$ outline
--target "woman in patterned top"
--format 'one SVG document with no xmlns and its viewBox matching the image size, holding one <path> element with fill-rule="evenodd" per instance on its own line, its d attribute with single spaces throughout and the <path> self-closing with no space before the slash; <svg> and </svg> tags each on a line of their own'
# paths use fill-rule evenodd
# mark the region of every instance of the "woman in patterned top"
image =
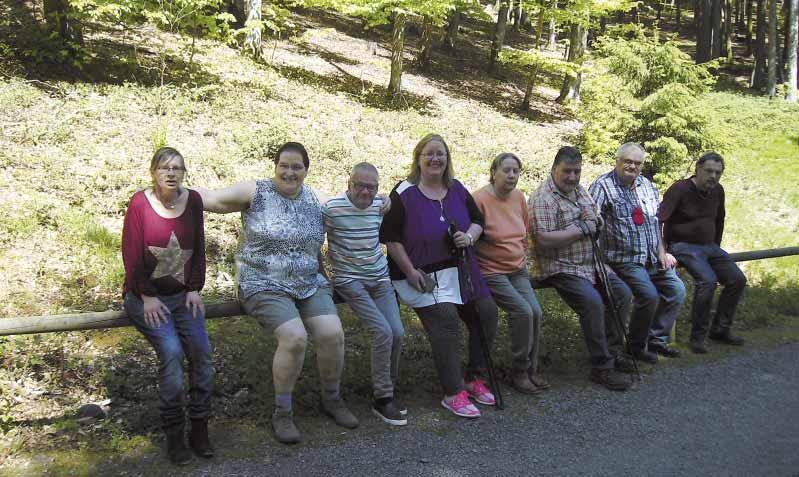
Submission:
<svg viewBox="0 0 799 477">
<path fill-rule="evenodd" d="M 204 305 L 200 294 L 205 278 L 205 261 L 202 201 L 199 194 L 182 186 L 186 171 L 184 159 L 176 149 L 165 147 L 155 153 L 149 166 L 154 185 L 133 195 L 125 216 L 122 239 L 122 255 L 126 272 L 124 288 L 124 307 L 134 325 L 154 347 L 159 361 L 159 384 L 160 414 L 167 441 L 168 456 L 173 463 L 185 465 L 191 458 L 184 441 L 184 414 L 183 357 L 189 362 L 190 399 L 187 408 L 191 422 L 190 445 L 199 456 L 212 457 L 214 453 L 207 436 L 207 420 L 211 410 L 210 402 L 213 382 L 212 354 L 204 319 Z"/>
<path fill-rule="evenodd" d="M 303 184 L 309 168 L 309 156 L 300 143 L 288 142 L 279 149 L 274 158 L 275 169 L 273 179 L 243 182 L 218 190 L 200 190 L 205 210 L 219 213 L 242 212 L 243 227 L 241 244 L 236 259 L 239 287 L 239 298 L 245 311 L 276 336 L 278 343 L 273 360 L 272 372 L 275 389 L 275 407 L 272 417 L 272 425 L 277 439 L 284 443 L 300 442 L 301 436 L 293 421 L 292 394 L 303 365 L 308 332 L 315 343 L 322 389 L 321 408 L 341 426 L 355 429 L 359 422 L 346 407 L 340 395 L 340 383 L 344 360 L 344 335 L 327 279 L 323 274 L 320 252 L 324 239 L 322 207 L 327 198 Z"/>
<path fill-rule="evenodd" d="M 479 374 L 486 366 L 482 354 L 477 326 L 482 322 L 489 345 L 493 342 L 497 323 L 497 308 L 483 279 L 471 248 L 483 230 L 483 216 L 469 193 L 461 183 L 453 178 L 452 162 L 447 145 L 439 135 L 430 134 L 422 139 L 414 149 L 410 174 L 406 180 L 399 183 L 391 193 L 392 208 L 385 217 L 380 230 L 380 241 L 386 244 L 389 256 L 389 274 L 401 301 L 414 309 L 421 321 L 430 341 L 433 357 L 445 395 L 440 404 L 460 417 L 477 418 L 481 412 L 469 401 L 470 397 L 480 404 L 494 405 L 495 398 Z M 460 363 L 460 336 L 459 323 L 462 319 L 469 330 L 469 363 L 464 381 Z M 480 315 L 475 317 L 474 306 L 466 306 L 475 301 Z M 465 253 L 465 264 L 459 267 L 459 256 Z M 471 276 L 472 287 L 467 286 L 466 273 Z M 454 231 L 450 237 L 451 226 Z"/>
</svg>

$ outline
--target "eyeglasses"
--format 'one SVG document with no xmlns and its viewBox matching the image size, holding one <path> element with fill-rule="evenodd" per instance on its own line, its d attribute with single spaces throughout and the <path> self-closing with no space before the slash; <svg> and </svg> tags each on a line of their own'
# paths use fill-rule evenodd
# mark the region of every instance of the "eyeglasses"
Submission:
<svg viewBox="0 0 799 477">
<path fill-rule="evenodd" d="M 423 154 L 423 155 L 426 159 L 441 158 L 445 158 L 447 155 L 445 151 L 436 151 L 434 152 L 428 152 Z"/>
<path fill-rule="evenodd" d="M 352 182 L 352 187 L 356 190 L 365 190 L 369 192 L 376 192 L 378 188 L 378 184 L 369 184 L 358 182 L 354 182 L 353 184 Z"/>
<path fill-rule="evenodd" d="M 160 173 L 164 174 L 171 173 L 177 174 L 181 174 L 186 172 L 186 169 L 184 167 L 174 166 L 165 167 L 161 166 L 163 167 L 157 167 L 157 171 Z"/>
</svg>

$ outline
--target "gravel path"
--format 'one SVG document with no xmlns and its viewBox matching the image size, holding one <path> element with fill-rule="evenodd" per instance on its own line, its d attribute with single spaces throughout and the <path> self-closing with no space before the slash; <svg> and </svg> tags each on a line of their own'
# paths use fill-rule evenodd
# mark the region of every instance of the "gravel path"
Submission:
<svg viewBox="0 0 799 477">
<path fill-rule="evenodd" d="M 318 448 L 290 449 L 262 461 L 222 461 L 194 469 L 194 475 L 274 475 L 278 476 L 401 475 L 447 476 L 493 475 L 799 475 L 799 342 L 764 351 L 757 351 L 691 367 L 663 369 L 650 376 L 634 391 L 616 394 L 600 388 L 575 385 L 533 399 L 518 395 L 508 397 L 506 411 L 486 410 L 482 419 L 470 422 L 435 413 L 412 422 L 407 428 L 351 433 L 347 440 Z"/>
</svg>

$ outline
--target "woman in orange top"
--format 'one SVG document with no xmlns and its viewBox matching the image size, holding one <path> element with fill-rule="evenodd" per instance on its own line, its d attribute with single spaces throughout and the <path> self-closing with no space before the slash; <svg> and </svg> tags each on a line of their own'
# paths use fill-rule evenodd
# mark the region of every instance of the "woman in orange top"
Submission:
<svg viewBox="0 0 799 477">
<path fill-rule="evenodd" d="M 512 386 L 520 392 L 532 394 L 550 386 L 539 376 L 537 370 L 537 355 L 540 336 L 542 312 L 531 285 L 527 267 L 527 252 L 528 212 L 524 196 L 516 187 L 522 167 L 520 159 L 512 153 L 501 153 L 493 160 L 490 170 L 490 183 L 473 194 L 474 199 L 485 218 L 484 232 L 476 247 L 477 256 L 481 271 L 496 302 L 508 314 L 513 360 Z"/>
</svg>

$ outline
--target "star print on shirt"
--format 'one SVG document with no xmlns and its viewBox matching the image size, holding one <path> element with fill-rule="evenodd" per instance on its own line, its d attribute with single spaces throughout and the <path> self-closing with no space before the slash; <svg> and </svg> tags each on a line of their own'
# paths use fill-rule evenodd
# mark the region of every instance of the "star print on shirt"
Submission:
<svg viewBox="0 0 799 477">
<path fill-rule="evenodd" d="M 148 246 L 149 251 L 156 257 L 158 263 L 150 278 L 155 279 L 167 276 L 171 276 L 180 283 L 185 285 L 185 265 L 192 255 L 193 249 L 182 250 L 180 245 L 174 231 L 173 230 L 166 248 L 152 246 Z"/>
</svg>

